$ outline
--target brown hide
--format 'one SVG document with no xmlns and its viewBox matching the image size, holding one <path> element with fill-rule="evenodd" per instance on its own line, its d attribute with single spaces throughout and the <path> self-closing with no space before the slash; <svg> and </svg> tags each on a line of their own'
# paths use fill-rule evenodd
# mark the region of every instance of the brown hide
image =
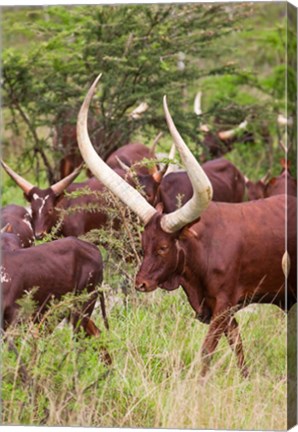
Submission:
<svg viewBox="0 0 298 432">
<path fill-rule="evenodd" d="M 269 197 L 272 196 L 286 193 L 289 195 L 297 197 L 297 180 L 292 177 L 288 170 L 285 170 L 277 177 L 272 178 L 268 183 L 266 186 L 265 191 L 265 197 Z"/>
<path fill-rule="evenodd" d="M 246 183 L 247 193 L 247 197 L 249 201 L 261 199 L 265 197 L 265 191 L 266 185 L 263 180 L 260 180 L 256 182 L 252 182 L 251 180 L 247 180 Z"/>
<path fill-rule="evenodd" d="M 9 232 L 1 232 L 0 235 L 0 247 L 1 251 L 13 251 L 22 248 L 22 244 L 20 239 L 16 234 Z"/>
<path fill-rule="evenodd" d="M 36 318 L 40 319 L 46 310 L 52 296 L 57 300 L 69 292 L 80 293 L 85 289 L 90 293 L 94 291 L 97 285 L 102 282 L 103 265 L 101 255 L 95 246 L 75 238 L 69 237 L 27 249 L 21 249 L 13 252 L 3 251 L 1 271 L 2 293 L 2 313 L 4 329 L 16 319 L 18 309 L 17 300 L 21 298 L 25 291 L 30 291 L 33 287 L 38 287 L 33 299 L 37 302 Z M 81 310 L 73 315 L 72 321 L 74 326 L 79 322 L 89 335 L 90 319 L 98 294 L 94 293 L 88 301 L 83 305 Z M 106 324 L 105 308 L 102 308 L 103 315 Z"/>
<path fill-rule="evenodd" d="M 158 170 L 155 166 L 151 168 L 146 166 L 142 166 L 141 161 L 144 159 L 155 159 L 154 151 L 142 144 L 136 143 L 132 143 L 121 147 L 111 154 L 106 161 L 107 164 L 132 186 L 140 189 L 141 192 L 150 204 L 154 204 L 155 199 L 160 181 L 156 181 L 153 174 Z M 133 171 L 127 171 L 120 167 L 117 158 L 121 160 L 127 167 L 133 167 Z"/>
<path fill-rule="evenodd" d="M 204 136 L 202 142 L 203 147 L 207 148 L 209 155 L 214 158 L 219 158 L 227 153 L 232 150 L 234 142 L 240 142 L 249 143 L 254 141 L 254 137 L 252 133 L 247 131 L 242 133 L 241 136 L 236 136 L 232 138 L 222 140 L 219 135 L 220 135 L 220 131 L 216 132 L 209 131 L 204 133 Z"/>
<path fill-rule="evenodd" d="M 64 193 L 57 196 L 51 188 L 46 189 L 32 188 L 26 198 L 30 202 L 32 211 L 32 225 L 36 239 L 42 239 L 57 223 L 61 216 L 63 216 L 63 222 L 57 233 L 65 236 L 78 236 L 83 234 L 92 229 L 101 227 L 108 221 L 105 212 L 99 209 L 105 205 L 105 200 L 99 195 L 104 192 L 103 184 L 93 177 L 84 182 L 72 184 L 66 188 L 66 192 L 70 193 L 84 189 L 90 190 L 90 194 L 84 194 L 75 198 L 66 197 Z M 64 212 L 69 212 L 69 215 L 64 215 Z M 90 211 L 91 206 L 93 210 Z"/>
<path fill-rule="evenodd" d="M 245 181 L 243 176 L 237 168 L 230 162 L 222 157 L 205 163 L 202 166 L 210 181 L 213 189 L 213 200 L 221 202 L 241 202 L 243 199 L 245 188 Z M 193 196 L 193 188 L 186 172 L 172 172 L 165 176 L 162 180 L 159 188 L 156 202 L 162 202 L 164 205 L 164 212 L 169 213 L 175 210 L 180 205 L 182 205 L 188 201 Z"/>
<path fill-rule="evenodd" d="M 8 224 L 10 225 L 10 233 L 13 233 L 19 238 L 21 247 L 30 247 L 34 241 L 34 237 L 32 225 L 32 219 L 29 213 L 24 207 L 12 204 L 8 205 L 1 210 L 1 228 Z"/>
<path fill-rule="evenodd" d="M 271 178 L 268 182 L 261 180 L 257 182 L 253 182 L 249 180 L 246 181 L 246 185 L 248 197 L 249 200 L 259 199 L 281 194 L 285 194 L 297 197 L 297 181 L 291 174 L 289 168 L 289 163 L 282 159 L 281 164 L 283 168 L 279 176 Z"/>
<path fill-rule="evenodd" d="M 58 205 L 57 210 L 61 209 L 67 212 L 68 210 L 71 214 L 64 216 L 61 232 L 63 236 L 70 236 L 68 235 L 79 236 L 93 229 L 100 228 L 106 224 L 108 218 L 105 209 L 107 205 L 105 199 L 101 194 L 105 194 L 105 189 L 102 183 L 93 177 L 82 183 L 74 183 L 67 188 L 66 192 L 70 193 L 81 190 L 85 188 L 91 192 L 75 198 L 69 198 L 65 196 L 62 198 Z M 82 210 L 78 210 L 81 206 Z"/>
<path fill-rule="evenodd" d="M 296 279 L 297 275 L 296 264 L 297 259 L 296 242 L 296 199 L 288 196 L 288 232 L 287 247 L 291 264 L 288 282 L 288 294 L 286 298 L 285 279 L 282 268 L 282 260 L 285 249 L 285 195 L 279 195 L 264 200 L 235 204 L 218 203 L 212 202 L 198 221 L 176 233 L 168 234 L 161 230 L 160 223 L 163 214 L 156 213 L 145 228 L 142 238 L 142 246 L 144 257 L 141 267 L 136 277 L 136 288 L 143 292 L 153 291 L 158 286 L 167 290 L 172 290 L 182 286 L 197 317 L 203 322 L 211 324 L 202 348 L 203 356 L 210 356 L 214 350 L 221 335 L 225 334 L 234 350 L 236 341 L 231 336 L 237 331 L 237 323 L 233 316 L 236 311 L 251 302 L 275 304 L 287 311 L 296 301 L 297 296 Z M 236 347 L 238 363 L 244 375 L 247 374 L 241 342 Z M 203 375 L 208 370 L 208 362 L 204 362 Z"/>
<path fill-rule="evenodd" d="M 154 159 L 155 155 L 153 154 L 151 149 L 142 144 L 138 143 L 131 143 L 121 147 L 115 151 L 107 158 L 106 163 L 113 169 L 119 169 L 119 163 L 117 159 L 118 157 L 126 166 L 130 167 L 134 164 L 136 173 L 146 175 L 150 174 L 150 170 L 146 167 L 138 164 L 144 159 Z"/>
</svg>

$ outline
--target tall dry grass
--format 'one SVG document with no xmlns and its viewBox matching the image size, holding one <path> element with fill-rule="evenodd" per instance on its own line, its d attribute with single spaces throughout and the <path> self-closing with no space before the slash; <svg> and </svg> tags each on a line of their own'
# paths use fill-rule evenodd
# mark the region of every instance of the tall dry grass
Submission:
<svg viewBox="0 0 298 432">
<path fill-rule="evenodd" d="M 196 321 L 183 293 L 178 291 L 170 294 L 158 291 L 150 295 L 138 295 L 134 301 L 124 304 L 119 293 L 108 298 L 111 330 L 103 333 L 101 339 L 74 338 L 71 330 L 68 326 L 36 335 L 33 324 L 9 330 L 19 354 L 9 351 L 7 345 L 3 344 L 3 393 L 2 422 L 8 424 L 27 424 L 136 427 L 215 429 L 250 429 L 273 430 L 286 428 L 287 393 L 286 372 L 286 319 L 283 313 L 273 306 L 258 306 L 251 314 L 241 310 L 237 315 L 240 325 L 250 377 L 244 380 L 237 369 L 235 359 L 226 341 L 222 338 L 212 363 L 210 374 L 203 380 L 200 376 L 200 347 L 208 327 Z M 100 348 L 105 344 L 113 358 L 113 367 L 104 366 L 100 358 Z M 15 369 L 20 363 L 25 367 L 28 377 L 23 381 Z M 103 329 L 100 313 L 96 311 L 94 315 L 97 324 Z"/>
</svg>

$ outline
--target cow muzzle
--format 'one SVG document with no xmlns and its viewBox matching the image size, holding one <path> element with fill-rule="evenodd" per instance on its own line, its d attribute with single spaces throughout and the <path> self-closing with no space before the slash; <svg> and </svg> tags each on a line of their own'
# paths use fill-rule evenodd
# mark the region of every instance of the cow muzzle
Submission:
<svg viewBox="0 0 298 432">
<path fill-rule="evenodd" d="M 140 280 L 136 279 L 135 286 L 136 290 L 142 292 L 149 292 L 153 291 L 157 288 L 157 284 L 155 283 L 153 283 L 147 280 Z"/>
<path fill-rule="evenodd" d="M 40 231 L 42 232 L 37 232 L 35 233 L 35 237 L 37 240 L 41 240 L 45 237 L 46 233 L 45 231 Z"/>
</svg>

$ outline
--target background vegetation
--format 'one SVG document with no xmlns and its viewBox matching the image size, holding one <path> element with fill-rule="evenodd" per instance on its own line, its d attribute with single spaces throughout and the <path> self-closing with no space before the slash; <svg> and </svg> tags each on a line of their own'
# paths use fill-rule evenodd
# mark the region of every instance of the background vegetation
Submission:
<svg viewBox="0 0 298 432">
<path fill-rule="evenodd" d="M 198 158 L 204 152 L 199 131 L 200 123 L 206 123 L 228 129 L 247 119 L 255 138 L 252 144 L 236 143 L 232 152 L 226 155 L 245 174 L 255 181 L 270 170 L 273 175 L 280 172 L 279 160 L 284 155 L 278 144 L 280 138 L 295 143 L 295 124 L 286 134 L 277 125 L 278 113 L 296 119 L 295 32 L 291 26 L 286 27 L 287 3 L 207 4 L 2 8 L 3 41 L 2 68 L 4 134 L 2 142 L 2 158 L 32 183 L 45 186 L 57 179 L 61 149 L 53 144 L 57 127 L 67 120 L 75 124 L 78 109 L 89 85 L 99 72 L 103 72 L 93 111 L 95 122 L 94 133 L 100 128 L 104 137 L 97 150 L 103 157 L 129 139 L 149 144 L 160 130 L 166 131 L 158 149 L 167 150 L 171 144 L 166 129 L 161 103 L 163 94 L 168 94 L 169 105 L 177 126 Z M 2 421 L 7 424 L 25 424 L 232 429 L 286 429 L 286 319 L 275 306 L 259 306 L 250 313 L 244 311 L 237 313 L 251 375 L 248 380 L 242 380 L 225 340 L 221 341 L 209 379 L 200 380 L 200 347 L 208 327 L 197 322 L 183 292 L 166 293 L 161 290 L 148 295 L 135 293 L 133 286 L 134 275 L 137 269 L 140 228 L 133 219 L 128 219 L 117 234 L 109 230 L 93 232 L 83 238 L 99 245 L 105 260 L 104 290 L 107 294 L 111 331 L 103 331 L 100 339 L 74 338 L 68 326 L 49 332 L 42 326 L 38 328 L 29 320 L 10 329 L 2 349 Z M 2 205 L 13 203 L 25 205 L 22 193 L 5 173 L 2 179 Z M 193 100 L 198 89 L 203 91 L 203 114 L 200 119 L 193 113 Z M 132 120 L 128 114 L 141 102 L 148 103 L 148 109 L 140 119 Z M 113 367 L 104 366 L 100 358 L 100 346 L 106 346 L 113 358 Z M 293 172 L 296 166 L 295 145 L 291 145 L 290 156 Z M 94 319 L 103 330 L 100 313 L 95 310 Z M 263 141 L 263 129 L 269 131 L 270 140 Z M 54 312 L 48 316 L 49 323 L 57 323 Z M 15 350 L 9 349 L 8 340 L 13 342 Z M 109 248 L 103 248 L 108 239 Z M 61 308 L 70 306 L 62 302 Z"/>
</svg>

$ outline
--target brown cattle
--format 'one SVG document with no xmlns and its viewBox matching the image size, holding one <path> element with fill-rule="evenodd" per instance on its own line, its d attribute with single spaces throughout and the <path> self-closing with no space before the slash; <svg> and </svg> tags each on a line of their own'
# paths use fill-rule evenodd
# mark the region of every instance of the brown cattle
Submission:
<svg viewBox="0 0 298 432">
<path fill-rule="evenodd" d="M 24 192 L 25 197 L 29 202 L 31 206 L 32 219 L 31 222 L 35 237 L 41 240 L 57 223 L 61 217 L 61 211 L 71 214 L 65 214 L 62 223 L 57 233 L 66 236 L 79 236 L 93 229 L 103 227 L 107 221 L 107 213 L 102 210 L 106 208 L 106 201 L 102 195 L 105 191 L 104 185 L 94 177 L 80 183 L 72 183 L 80 171 L 80 166 L 72 173 L 49 188 L 41 189 L 29 183 L 14 171 L 5 163 L 1 161 L 3 167 L 13 180 L 21 187 Z M 149 201 L 153 203 L 159 183 L 164 171 L 158 171 L 155 165 L 150 169 L 144 166 L 136 167 L 137 176 L 135 177 L 126 171 L 119 163 L 120 157 L 123 164 L 134 164 L 146 158 L 150 159 L 154 159 L 154 150 L 156 143 L 156 139 L 151 149 L 141 144 L 130 144 L 119 149 L 109 158 L 109 163 L 115 171 L 135 187 L 139 186 L 144 189 L 144 193 Z M 65 192 L 68 194 L 81 191 L 79 190 L 90 190 L 90 194 L 85 193 L 82 195 L 74 198 L 65 196 Z"/>
<path fill-rule="evenodd" d="M 169 291 L 182 286 L 197 317 L 204 322 L 211 323 L 202 349 L 203 357 L 202 375 L 207 372 L 210 359 L 222 334 L 226 336 L 231 347 L 236 352 L 238 364 L 243 374 L 247 375 L 242 344 L 237 323 L 234 315 L 237 310 L 252 302 L 275 304 L 287 311 L 296 301 L 296 198 L 287 197 L 287 215 L 288 219 L 287 248 L 291 263 L 287 284 L 283 273 L 282 262 L 285 251 L 285 195 L 280 195 L 259 201 L 235 204 L 210 202 L 212 197 L 212 188 L 208 178 L 182 139 L 173 122 L 164 99 L 164 107 L 166 118 L 170 132 L 191 180 L 194 191 L 192 198 L 182 207 L 170 214 L 163 214 L 154 208 L 105 164 L 95 152 L 88 135 L 87 124 L 88 109 L 99 76 L 90 88 L 79 113 L 77 131 L 81 154 L 90 169 L 103 183 L 138 215 L 146 226 L 142 235 L 143 262 L 136 278 L 136 288 L 143 292 L 154 291 L 159 285 Z"/>
<path fill-rule="evenodd" d="M 146 165 L 142 165 L 140 162 L 144 159 L 155 159 L 155 155 L 154 150 L 148 147 L 143 144 L 137 143 L 129 143 L 119 148 L 115 151 L 107 158 L 106 162 L 111 168 L 116 169 L 122 168 L 119 164 L 119 160 L 128 167 L 135 165 L 136 172 L 143 175 L 150 174 L 151 172 Z"/>
<path fill-rule="evenodd" d="M 22 243 L 19 237 L 15 234 L 11 232 L 12 227 L 8 223 L 6 226 L 1 229 L 0 238 L 0 247 L 1 251 L 13 251 L 22 248 Z"/>
<path fill-rule="evenodd" d="M 247 121 L 245 120 L 236 127 L 236 128 L 228 130 L 222 130 L 219 125 L 216 130 L 208 125 L 206 124 L 201 124 L 199 128 L 200 131 L 203 136 L 202 142 L 202 146 L 208 151 L 208 155 L 214 158 L 219 158 L 230 151 L 231 151 L 235 142 L 242 142 L 247 143 L 252 142 L 254 138 L 252 133 L 246 130 L 247 125 Z M 194 112 L 199 118 L 203 113 L 201 107 L 201 103 L 202 93 L 201 91 L 196 94 L 194 102 Z"/>
<path fill-rule="evenodd" d="M 249 200 L 252 200 L 270 197 L 276 195 L 285 194 L 297 197 L 297 180 L 291 175 L 289 167 L 290 167 L 290 162 L 284 159 L 280 161 L 282 168 L 282 170 L 279 176 L 273 177 L 268 180 L 268 174 L 262 179 L 256 182 L 253 182 L 246 178 L 246 185 L 248 197 Z"/>
<path fill-rule="evenodd" d="M 32 225 L 32 219 L 28 211 L 24 207 L 17 205 L 11 204 L 4 207 L 1 211 L 1 228 L 2 228 L 9 224 L 9 231 L 6 232 L 14 233 L 19 238 L 21 247 L 29 247 L 33 244 L 34 240 L 34 235 Z"/>
<path fill-rule="evenodd" d="M 250 201 L 264 198 L 265 196 L 266 179 L 268 178 L 268 174 L 261 179 L 256 182 L 251 181 L 247 178 L 245 178 L 245 182 L 247 191 L 247 197 Z"/>
<path fill-rule="evenodd" d="M 55 122 L 56 124 L 54 132 L 53 146 L 55 150 L 61 151 L 63 155 L 60 161 L 60 178 L 62 179 L 70 174 L 83 162 L 78 148 L 76 134 L 76 110 L 71 109 L 62 112 L 58 115 Z M 101 125 L 100 127 L 96 116 L 94 116 L 88 120 L 88 126 L 97 149 L 100 149 L 103 156 L 105 158 L 115 149 L 129 140 L 129 133 L 124 133 L 119 130 L 109 130 Z M 136 120 L 142 117 L 143 113 L 148 109 L 148 105 L 146 102 L 143 102 L 128 115 L 129 120 Z M 133 159 L 134 162 L 140 159 Z"/>
<path fill-rule="evenodd" d="M 93 229 L 102 227 L 107 222 L 107 215 L 100 208 L 106 205 L 104 200 L 101 195 L 105 189 L 102 183 L 93 177 L 84 182 L 71 184 L 80 171 L 80 167 L 76 169 L 73 173 L 49 188 L 41 189 L 31 184 L 16 173 L 2 161 L 2 165 L 6 171 L 11 177 L 22 189 L 25 197 L 29 202 L 31 206 L 32 220 L 32 226 L 35 238 L 42 239 L 58 222 L 62 218 L 62 222 L 56 234 L 66 236 L 79 236 Z M 69 193 L 78 192 L 78 197 L 67 197 L 64 192 Z M 82 195 L 78 191 L 85 191 Z M 63 216 L 61 212 L 65 213 Z"/>
<path fill-rule="evenodd" d="M 37 304 L 37 309 L 35 313 L 35 319 L 40 320 L 46 311 L 52 297 L 59 300 L 64 295 L 71 292 L 79 294 L 84 290 L 91 294 L 90 298 L 82 307 L 80 311 L 76 311 L 72 317 L 72 323 L 75 328 L 78 324 L 82 326 L 87 335 L 99 335 L 100 331 L 90 319 L 98 294 L 95 287 L 102 282 L 103 266 L 100 252 L 94 245 L 68 236 L 68 239 L 62 239 L 27 249 L 21 249 L 12 251 L 2 250 L 1 276 L 2 292 L 2 300 L 1 304 L 3 329 L 5 329 L 17 319 L 19 306 L 17 302 L 26 291 L 36 288 L 33 298 Z M 103 294 L 101 291 L 100 298 L 105 326 L 108 327 Z"/>
<path fill-rule="evenodd" d="M 265 193 L 265 197 L 267 197 L 285 193 L 292 196 L 297 196 L 297 180 L 294 178 L 292 176 L 289 169 L 290 165 L 290 161 L 287 161 L 284 159 L 281 160 L 282 170 L 280 175 L 269 180 L 270 181 L 266 184 Z"/>
<path fill-rule="evenodd" d="M 224 202 L 242 202 L 243 200 L 245 189 L 245 181 L 244 177 L 238 169 L 229 161 L 223 158 L 219 158 L 202 164 L 202 168 L 210 180 L 213 190 L 213 201 Z M 164 206 L 163 209 L 165 213 L 169 213 L 173 211 L 190 200 L 193 194 L 193 188 L 186 171 L 179 171 L 170 173 L 164 177 L 160 183 L 157 196 L 155 203 L 161 202 Z"/>
</svg>

